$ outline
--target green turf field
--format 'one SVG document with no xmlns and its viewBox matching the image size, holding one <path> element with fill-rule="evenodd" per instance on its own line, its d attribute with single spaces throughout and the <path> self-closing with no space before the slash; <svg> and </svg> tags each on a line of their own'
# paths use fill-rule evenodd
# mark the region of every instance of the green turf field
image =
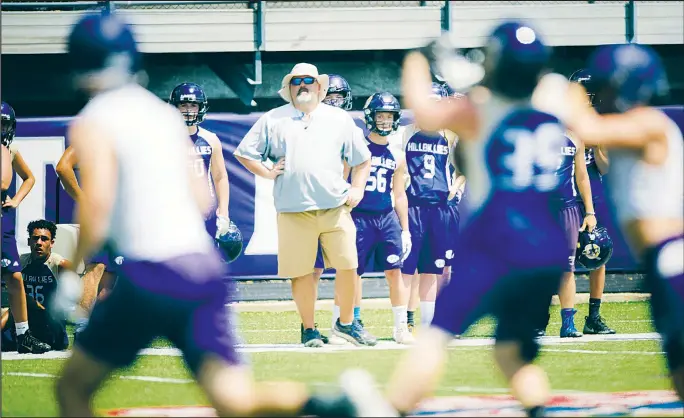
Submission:
<svg viewBox="0 0 684 418">
<path fill-rule="evenodd" d="M 402 350 L 377 348 L 358 350 L 309 349 L 304 352 L 283 352 L 277 344 L 294 344 L 299 342 L 299 322 L 295 312 L 240 313 L 240 330 L 247 347 L 259 348 L 248 354 L 258 380 L 289 379 L 307 383 L 314 388 L 329 388 L 334 386 L 340 373 L 347 367 L 363 367 L 370 371 L 381 385 L 385 383 L 394 365 L 402 354 Z M 582 338 L 568 343 L 548 344 L 543 347 L 539 362 L 548 372 L 555 391 L 565 393 L 586 392 L 595 393 L 670 390 L 665 364 L 658 340 L 598 341 Z M 145 355 L 131 368 L 116 375 L 96 398 L 95 405 L 103 414 L 112 409 L 157 406 L 206 405 L 206 401 L 192 382 L 178 356 Z M 2 416 L 53 416 L 57 414 L 53 392 L 54 376 L 59 373 L 64 359 L 39 359 L 2 360 Z M 482 394 L 507 394 L 506 386 L 492 361 L 490 345 L 452 347 L 449 352 L 449 365 L 437 395 L 443 397 Z M 653 333 L 646 304 L 642 302 L 603 304 L 602 312 L 607 321 L 620 335 Z M 392 318 L 388 310 L 365 310 L 361 315 L 370 331 L 390 345 Z M 477 341 L 469 338 L 491 336 L 492 322 L 484 320 L 466 335 L 466 341 Z M 548 335 L 557 337 L 560 324 L 558 306 L 553 309 Z M 317 319 L 324 333 L 329 334 L 330 312 L 319 312 Z M 587 305 L 579 305 L 576 326 L 581 330 L 587 310 Z M 156 341 L 155 347 L 169 346 L 163 341 Z M 206 416 L 207 410 L 203 410 L 197 416 Z M 672 409 L 681 416 L 682 410 Z"/>
</svg>

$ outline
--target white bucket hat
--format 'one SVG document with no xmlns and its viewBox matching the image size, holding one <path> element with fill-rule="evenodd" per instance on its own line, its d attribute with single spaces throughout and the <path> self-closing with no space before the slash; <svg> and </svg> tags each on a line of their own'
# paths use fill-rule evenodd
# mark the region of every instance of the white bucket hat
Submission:
<svg viewBox="0 0 684 418">
<path fill-rule="evenodd" d="M 282 81 L 281 88 L 278 92 L 281 97 L 289 104 L 292 100 L 290 92 L 290 82 L 293 77 L 304 76 L 310 76 L 316 78 L 320 86 L 319 95 L 319 103 L 327 96 L 327 92 L 329 85 L 329 78 L 327 74 L 321 74 L 319 75 L 317 67 L 308 63 L 298 63 L 292 68 L 291 72 L 284 77 Z"/>
</svg>

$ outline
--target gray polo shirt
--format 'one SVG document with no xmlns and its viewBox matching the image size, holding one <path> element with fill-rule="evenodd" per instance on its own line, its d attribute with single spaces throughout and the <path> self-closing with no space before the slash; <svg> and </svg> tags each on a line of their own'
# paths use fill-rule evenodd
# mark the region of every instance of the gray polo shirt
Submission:
<svg viewBox="0 0 684 418">
<path fill-rule="evenodd" d="M 303 114 L 290 104 L 279 107 L 263 114 L 242 140 L 234 154 L 246 159 L 275 162 L 285 156 L 285 166 L 284 173 L 276 178 L 273 193 L 276 212 L 301 212 L 313 210 L 336 208 L 345 203 L 350 185 L 343 177 L 343 159 L 353 168 L 371 158 L 362 130 L 356 126 L 350 115 L 344 110 L 321 103 L 310 115 L 308 121 L 303 121 Z"/>
</svg>

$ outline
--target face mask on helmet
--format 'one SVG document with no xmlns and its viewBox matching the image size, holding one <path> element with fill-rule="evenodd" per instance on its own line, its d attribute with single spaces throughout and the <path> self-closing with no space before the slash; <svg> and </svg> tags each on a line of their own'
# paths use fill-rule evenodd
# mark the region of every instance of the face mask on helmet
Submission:
<svg viewBox="0 0 684 418">
<path fill-rule="evenodd" d="M 347 100 L 347 94 L 343 92 L 341 93 L 329 93 L 323 101 L 323 103 L 346 110 Z"/>
<path fill-rule="evenodd" d="M 395 127 L 398 116 L 396 112 L 376 111 L 373 116 L 374 123 L 373 126 L 372 131 L 377 133 L 382 136 L 388 136 L 397 129 Z"/>
<path fill-rule="evenodd" d="M 16 120 L 11 119 L 10 115 L 3 113 L 1 121 L 1 141 L 2 145 L 9 146 L 14 139 L 16 124 Z"/>
<path fill-rule="evenodd" d="M 185 121 L 186 125 L 190 126 L 195 125 L 199 123 L 199 116 L 200 104 L 193 102 L 181 102 L 177 107 L 183 116 Z"/>
</svg>

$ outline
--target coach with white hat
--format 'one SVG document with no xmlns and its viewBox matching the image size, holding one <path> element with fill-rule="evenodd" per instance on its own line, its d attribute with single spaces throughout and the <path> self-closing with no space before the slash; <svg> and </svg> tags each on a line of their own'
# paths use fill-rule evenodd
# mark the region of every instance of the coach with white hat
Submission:
<svg viewBox="0 0 684 418">
<path fill-rule="evenodd" d="M 288 103 L 264 114 L 247 133 L 235 152 L 235 156 L 249 171 L 258 176 L 274 180 L 273 196 L 278 218 L 278 276 L 292 279 L 293 297 L 298 308 L 303 325 L 302 343 L 309 347 L 320 347 L 323 343 L 320 333 L 315 327 L 314 316 L 317 287 L 314 281 L 313 273 L 319 238 L 322 247 L 326 267 L 337 269 L 335 286 L 340 308 L 340 320 L 333 330 L 334 334 L 357 345 L 367 344 L 363 330 L 353 319 L 353 311 L 357 268 L 356 229 L 349 211 L 362 200 L 370 168 L 370 152 L 362 135 L 349 114 L 344 110 L 322 103 L 327 93 L 329 80 L 327 74 L 320 74 L 315 65 L 299 62 L 282 80 L 279 95 Z M 344 163 L 353 168 L 351 185 L 343 177 Z M 268 160 L 274 164 L 269 170 L 263 163 Z"/>
</svg>

